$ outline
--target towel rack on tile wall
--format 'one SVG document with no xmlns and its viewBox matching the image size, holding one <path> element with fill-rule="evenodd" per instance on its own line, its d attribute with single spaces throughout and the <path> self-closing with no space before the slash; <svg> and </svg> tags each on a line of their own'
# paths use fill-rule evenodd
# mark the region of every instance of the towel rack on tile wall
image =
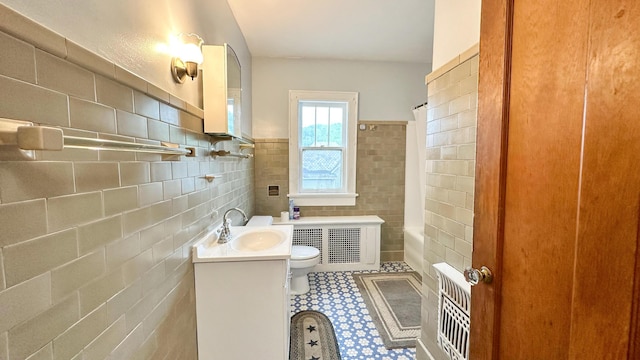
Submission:
<svg viewBox="0 0 640 360">
<path fill-rule="evenodd" d="M 0 154 L 0 159 L 8 160 L 15 159 L 35 159 L 34 150 L 48 150 L 57 151 L 69 148 L 150 153 L 169 155 L 183 155 L 189 157 L 195 157 L 195 148 L 191 147 L 181 148 L 174 144 L 155 145 L 94 138 L 87 138 L 64 135 L 62 129 L 44 126 L 36 126 L 29 122 L 0 118 L 0 150 L 4 150 Z"/>
<path fill-rule="evenodd" d="M 223 150 L 215 150 L 211 152 L 211 156 L 226 156 L 244 158 L 253 158 L 253 154 L 234 153 L 229 151 Z"/>
</svg>

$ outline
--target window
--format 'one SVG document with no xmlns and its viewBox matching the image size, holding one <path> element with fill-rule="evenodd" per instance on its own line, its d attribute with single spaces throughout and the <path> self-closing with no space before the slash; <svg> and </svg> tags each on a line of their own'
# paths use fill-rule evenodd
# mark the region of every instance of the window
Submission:
<svg viewBox="0 0 640 360">
<path fill-rule="evenodd" d="M 358 93 L 350 92 L 296 91 L 291 90 L 289 102 L 290 107 L 289 174 L 289 195 L 297 205 L 308 206 L 354 206 L 355 200 L 356 135 L 357 109 Z"/>
</svg>

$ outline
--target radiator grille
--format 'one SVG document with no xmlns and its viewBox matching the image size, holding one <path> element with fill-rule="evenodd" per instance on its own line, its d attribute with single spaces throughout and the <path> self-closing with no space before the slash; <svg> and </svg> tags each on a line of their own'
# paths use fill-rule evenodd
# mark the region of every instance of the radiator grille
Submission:
<svg viewBox="0 0 640 360">
<path fill-rule="evenodd" d="M 360 262 L 360 228 L 328 228 L 329 252 L 329 263 L 356 263 Z"/>
<path fill-rule="evenodd" d="M 464 277 L 456 269 L 445 263 L 439 263 L 433 265 L 438 276 L 439 290 L 438 336 L 438 345 L 448 354 L 450 359 L 457 360 L 467 360 L 469 353 L 470 309 L 470 289 L 469 284 L 465 282 Z"/>
<path fill-rule="evenodd" d="M 322 240 L 322 228 L 313 228 L 309 229 L 293 229 L 293 245 L 298 245 L 311 246 L 316 248 L 320 250 L 320 262 L 323 263 Z"/>
</svg>

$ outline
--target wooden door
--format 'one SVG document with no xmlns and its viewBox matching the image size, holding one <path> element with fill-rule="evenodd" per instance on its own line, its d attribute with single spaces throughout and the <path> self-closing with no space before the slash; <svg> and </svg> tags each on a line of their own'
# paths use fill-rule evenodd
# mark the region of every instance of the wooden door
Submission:
<svg viewBox="0 0 640 360">
<path fill-rule="evenodd" d="M 487 265 L 494 273 L 494 283 L 477 285 L 472 291 L 471 359 L 639 359 L 640 257 L 640 19 L 640 7 L 635 0 L 590 0 L 517 2 L 510 0 L 483 1 L 481 23 L 477 153 L 473 264 L 475 268 Z"/>
</svg>

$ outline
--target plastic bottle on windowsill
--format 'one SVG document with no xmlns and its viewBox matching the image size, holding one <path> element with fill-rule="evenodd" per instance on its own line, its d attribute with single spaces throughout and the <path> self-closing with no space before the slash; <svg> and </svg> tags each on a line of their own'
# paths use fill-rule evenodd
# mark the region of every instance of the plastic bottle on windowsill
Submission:
<svg viewBox="0 0 640 360">
<path fill-rule="evenodd" d="M 293 220 L 294 218 L 294 204 L 293 199 L 289 199 L 289 220 Z"/>
<path fill-rule="evenodd" d="M 300 211 L 299 207 L 294 207 L 293 214 L 293 219 L 296 220 L 300 219 Z"/>
</svg>

